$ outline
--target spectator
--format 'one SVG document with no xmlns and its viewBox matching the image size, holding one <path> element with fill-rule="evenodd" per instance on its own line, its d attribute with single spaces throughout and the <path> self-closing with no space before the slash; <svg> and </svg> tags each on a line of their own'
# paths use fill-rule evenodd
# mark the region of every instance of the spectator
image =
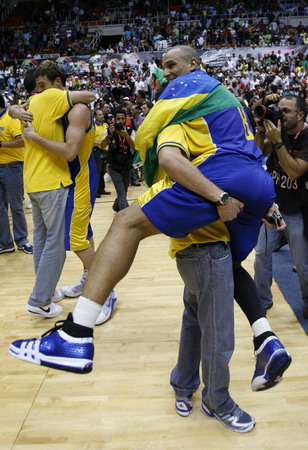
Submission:
<svg viewBox="0 0 308 450">
<path fill-rule="evenodd" d="M 33 247 L 28 240 L 28 233 L 26 220 L 23 208 L 23 196 L 24 192 L 23 179 L 24 143 L 22 139 L 22 134 L 19 120 L 11 118 L 5 105 L 4 97 L 0 95 L 0 194 L 0 254 L 8 253 L 15 251 L 14 240 L 19 250 L 23 251 L 27 254 L 33 254 Z M 9 203 L 12 216 L 14 239 L 11 234 L 8 213 L 8 205 Z"/>
<path fill-rule="evenodd" d="M 112 207 L 115 212 L 117 212 L 129 206 L 126 197 L 128 188 L 130 181 L 130 173 L 132 168 L 133 152 L 135 150 L 134 139 L 134 133 L 132 129 L 125 126 L 126 118 L 126 111 L 123 109 L 116 109 L 114 119 L 115 123 L 109 126 L 107 140 L 109 145 L 107 159 L 107 165 L 108 171 L 116 190 L 117 196 Z"/>
<path fill-rule="evenodd" d="M 282 130 L 275 120 L 266 119 L 263 124 L 259 122 L 257 136 L 258 145 L 263 151 L 264 155 L 270 154 L 266 164 L 275 182 L 276 200 L 287 226 L 284 232 L 289 244 L 295 266 L 299 277 L 303 303 L 303 316 L 308 320 L 308 233 L 307 229 L 308 193 L 306 186 L 308 178 L 308 127 L 305 122 L 306 112 L 305 100 L 296 95 L 283 96 L 279 101 L 279 95 L 265 96 L 265 105 L 272 101 L 279 102 L 278 106 L 281 112 Z M 255 268 L 255 279 L 264 309 L 269 309 L 273 305 L 271 289 L 272 275 L 272 254 L 282 233 L 274 229 L 268 230 L 266 234 L 263 226 L 260 233 L 256 249 Z M 256 102 L 254 106 L 255 111 L 260 102 Z"/>
</svg>

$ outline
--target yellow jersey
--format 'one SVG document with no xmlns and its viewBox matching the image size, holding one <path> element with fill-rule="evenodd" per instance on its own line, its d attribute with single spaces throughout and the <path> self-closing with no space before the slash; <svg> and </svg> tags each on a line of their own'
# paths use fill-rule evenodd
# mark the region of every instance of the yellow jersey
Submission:
<svg viewBox="0 0 308 450">
<path fill-rule="evenodd" d="M 21 128 L 21 124 L 19 120 L 11 118 L 8 113 L 6 107 L 0 114 L 0 141 L 11 141 L 19 137 L 21 138 L 22 132 Z M 25 149 L 24 147 L 16 148 L 10 148 L 0 147 L 0 164 L 5 164 L 17 161 L 24 161 L 24 153 Z"/>
<path fill-rule="evenodd" d="M 100 124 L 99 122 L 95 121 L 94 120 L 95 128 L 95 133 L 94 142 L 102 141 L 107 135 L 107 132 L 108 126 L 106 123 Z M 95 146 L 105 150 L 108 150 L 108 144 L 107 146 L 103 148 L 101 145 L 95 144 Z"/>
<path fill-rule="evenodd" d="M 31 193 L 58 189 L 62 186 L 66 187 L 72 183 L 69 170 L 68 163 L 65 159 L 43 148 L 35 143 L 25 140 L 24 178 L 26 191 Z M 54 88 L 50 88 L 30 98 L 29 110 L 33 115 L 33 126 L 38 134 L 48 139 L 61 142 L 64 142 L 64 132 L 61 117 L 73 106 L 70 97 L 69 91 L 62 90 Z"/>
</svg>

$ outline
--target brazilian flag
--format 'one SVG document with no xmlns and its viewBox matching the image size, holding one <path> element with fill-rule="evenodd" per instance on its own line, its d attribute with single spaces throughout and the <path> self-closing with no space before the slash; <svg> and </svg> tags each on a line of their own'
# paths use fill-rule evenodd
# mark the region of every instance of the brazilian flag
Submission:
<svg viewBox="0 0 308 450">
<path fill-rule="evenodd" d="M 163 92 L 159 99 L 138 129 L 135 141 L 135 148 L 139 151 L 141 159 L 143 163 L 143 169 L 144 179 L 149 187 L 160 179 L 157 150 L 157 136 L 165 127 L 193 120 L 221 110 L 233 107 L 241 107 L 241 105 L 234 95 L 217 80 L 211 77 L 204 71 L 198 68 L 194 71 L 181 76 L 170 82 Z"/>
</svg>

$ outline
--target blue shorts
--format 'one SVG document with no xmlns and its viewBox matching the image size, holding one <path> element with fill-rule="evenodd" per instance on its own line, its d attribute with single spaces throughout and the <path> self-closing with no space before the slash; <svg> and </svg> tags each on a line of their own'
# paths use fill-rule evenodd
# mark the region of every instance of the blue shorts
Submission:
<svg viewBox="0 0 308 450">
<path fill-rule="evenodd" d="M 210 180 L 233 197 L 244 203 L 244 209 L 235 220 L 226 223 L 231 239 L 230 245 L 234 262 L 244 260 L 256 245 L 260 228 L 262 224 L 261 220 L 275 199 L 274 183 L 270 175 L 266 172 L 258 161 L 239 154 L 229 154 L 216 152 L 196 167 Z M 163 233 L 170 237 L 179 238 L 184 237 L 192 231 L 208 225 L 219 219 L 217 209 L 213 204 L 202 197 L 167 178 L 155 184 L 146 192 L 138 198 L 138 202 L 148 219 Z"/>
</svg>

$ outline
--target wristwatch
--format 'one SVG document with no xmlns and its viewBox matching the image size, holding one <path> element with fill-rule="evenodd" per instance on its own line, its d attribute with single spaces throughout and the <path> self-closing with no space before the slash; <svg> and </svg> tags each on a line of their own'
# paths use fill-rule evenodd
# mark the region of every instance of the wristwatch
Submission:
<svg viewBox="0 0 308 450">
<path fill-rule="evenodd" d="M 229 202 L 230 196 L 227 192 L 222 192 L 219 197 L 218 201 L 214 202 L 214 205 L 217 206 L 225 205 Z"/>
<path fill-rule="evenodd" d="M 275 142 L 277 143 L 273 144 L 274 147 L 277 151 L 279 149 L 284 145 L 283 142 Z"/>
</svg>

